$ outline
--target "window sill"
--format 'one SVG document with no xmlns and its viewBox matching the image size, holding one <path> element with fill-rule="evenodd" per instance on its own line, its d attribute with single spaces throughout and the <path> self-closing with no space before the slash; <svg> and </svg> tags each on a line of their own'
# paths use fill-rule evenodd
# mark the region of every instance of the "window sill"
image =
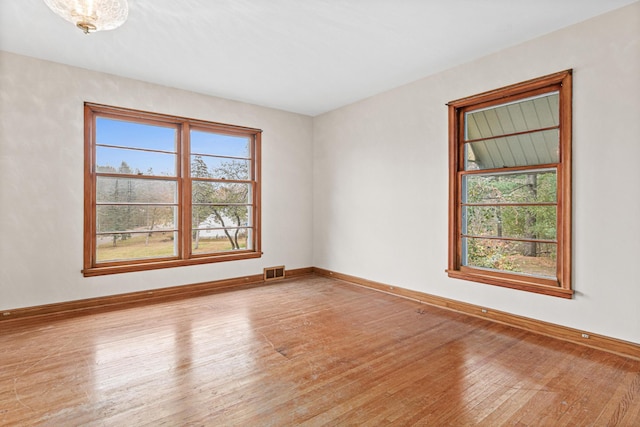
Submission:
<svg viewBox="0 0 640 427">
<path fill-rule="evenodd" d="M 142 261 L 135 263 L 130 262 L 117 264 L 112 262 L 107 265 L 86 268 L 82 271 L 83 277 L 90 277 L 104 275 L 134 272 L 151 270 L 204 264 L 221 262 L 238 260 L 260 258 L 263 252 L 252 252 L 238 252 L 221 255 L 197 257 L 185 260 L 176 259 L 157 261 Z"/>
<path fill-rule="evenodd" d="M 491 273 L 480 270 L 465 268 L 465 271 L 457 270 L 446 270 L 449 277 L 464 280 L 504 287 L 552 296 L 571 299 L 573 295 L 573 290 L 563 288 L 556 284 L 551 280 L 539 279 L 516 275 L 501 275 L 499 277 Z"/>
</svg>

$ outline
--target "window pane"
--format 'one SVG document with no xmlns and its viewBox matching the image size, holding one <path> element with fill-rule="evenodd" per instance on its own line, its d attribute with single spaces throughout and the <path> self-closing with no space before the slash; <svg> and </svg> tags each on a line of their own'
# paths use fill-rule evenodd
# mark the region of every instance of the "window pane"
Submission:
<svg viewBox="0 0 640 427">
<path fill-rule="evenodd" d="M 251 204 L 250 184 L 236 183 L 225 183 L 202 181 L 193 181 L 192 186 L 192 204 L 199 204 L 203 203 L 214 204 Z"/>
<path fill-rule="evenodd" d="M 466 143 L 465 144 L 465 170 L 479 170 L 486 169 L 556 163 L 559 162 L 559 132 L 556 128 L 551 130 Z"/>
<path fill-rule="evenodd" d="M 96 149 L 96 172 L 107 173 L 113 173 L 164 176 L 176 176 L 176 154 L 170 154 L 136 150 L 105 147 L 98 146 Z"/>
<path fill-rule="evenodd" d="M 203 154 L 247 158 L 251 158 L 250 147 L 250 138 L 243 136 L 233 136 L 208 132 L 192 130 L 190 133 L 191 137 L 191 153 L 196 154 Z"/>
<path fill-rule="evenodd" d="M 165 257 L 172 257 L 177 255 L 177 246 L 178 236 L 177 232 L 142 232 L 144 233 L 114 234 L 101 235 L 97 236 L 96 257 L 98 262 Z"/>
<path fill-rule="evenodd" d="M 557 197 L 556 170 L 545 170 L 543 171 L 532 171 L 525 173 L 520 172 L 514 173 L 476 174 L 463 176 L 463 203 L 485 203 L 489 204 L 506 203 L 524 203 L 529 202 L 542 203 L 549 202 L 556 203 Z"/>
<path fill-rule="evenodd" d="M 251 237 L 249 228 L 241 228 L 237 229 L 227 228 L 228 229 L 206 230 L 193 230 L 192 235 L 192 253 L 199 254 L 251 249 Z"/>
<path fill-rule="evenodd" d="M 192 223 L 194 228 L 204 229 L 226 227 L 237 227 L 251 225 L 251 214 L 252 210 L 250 206 L 221 206 L 199 205 L 193 205 Z"/>
<path fill-rule="evenodd" d="M 151 231 L 157 230 L 162 231 L 175 230 L 177 222 L 177 212 L 176 207 L 164 206 L 155 206 L 135 205 L 131 206 L 111 205 L 99 205 L 96 209 L 96 229 L 98 233 L 109 232 L 118 232 L 125 233 Z"/>
<path fill-rule="evenodd" d="M 192 177 L 203 178 L 228 179 L 233 180 L 250 180 L 250 161 L 246 160 L 232 159 L 221 157 L 205 156 L 195 155 L 191 157 L 191 171 Z"/>
<path fill-rule="evenodd" d="M 537 243 L 467 238 L 463 238 L 463 250 L 467 255 L 462 257 L 464 266 L 484 268 L 506 272 L 525 274 L 548 278 L 556 278 L 556 244 L 548 243 Z"/>
<path fill-rule="evenodd" d="M 98 203 L 177 203 L 177 183 L 173 181 L 145 179 L 101 177 L 97 176 L 97 186 L 96 197 Z"/>
<path fill-rule="evenodd" d="M 530 98 L 519 101 L 465 113 L 465 140 L 485 138 L 552 127 L 559 125 L 559 94 L 555 92 L 542 96 Z"/>
<path fill-rule="evenodd" d="M 144 124 L 112 119 L 101 117 L 96 117 L 96 144 L 101 145 L 112 145 L 124 147 L 149 149 L 176 152 L 176 129 L 173 127 L 168 127 Z"/>
<path fill-rule="evenodd" d="M 466 221 L 466 230 L 464 234 L 475 236 L 518 238 L 552 240 L 556 240 L 556 206 L 471 206 L 463 208 L 463 221 Z"/>
</svg>

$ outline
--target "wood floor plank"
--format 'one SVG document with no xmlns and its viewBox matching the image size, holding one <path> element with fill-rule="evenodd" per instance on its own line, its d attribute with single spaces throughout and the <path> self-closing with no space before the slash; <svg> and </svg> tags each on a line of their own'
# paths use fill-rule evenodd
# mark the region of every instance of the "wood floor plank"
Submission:
<svg viewBox="0 0 640 427">
<path fill-rule="evenodd" d="M 613 412 L 610 416 L 605 415 L 601 418 L 607 422 L 606 425 L 631 425 L 638 424 L 638 420 L 640 420 L 640 404 L 637 403 L 640 401 L 640 372 L 636 372 L 631 381 L 624 383 L 626 385 L 623 389 L 625 392 L 619 400 L 612 398 L 610 403 L 617 403 Z"/>
<path fill-rule="evenodd" d="M 46 425 L 121 426 L 195 425 L 218 426 L 418 425 L 487 426 L 510 425 L 597 425 L 640 426 L 640 361 L 626 358 L 393 296 L 325 277 L 310 275 L 257 287 L 186 298 L 65 317 L 5 321 L 0 324 L 0 426 Z"/>
</svg>

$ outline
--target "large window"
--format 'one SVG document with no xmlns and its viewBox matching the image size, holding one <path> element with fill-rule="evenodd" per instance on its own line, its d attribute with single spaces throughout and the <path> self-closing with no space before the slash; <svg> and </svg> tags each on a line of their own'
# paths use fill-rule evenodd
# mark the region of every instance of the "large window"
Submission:
<svg viewBox="0 0 640 427">
<path fill-rule="evenodd" d="M 449 258 L 448 275 L 452 277 L 568 298 L 572 295 L 571 280 L 571 74 L 569 70 L 449 103 L 450 175 L 449 234 Z"/>
<path fill-rule="evenodd" d="M 86 276 L 260 257 L 260 130 L 90 104 L 85 104 L 85 224 L 84 272 Z"/>
</svg>

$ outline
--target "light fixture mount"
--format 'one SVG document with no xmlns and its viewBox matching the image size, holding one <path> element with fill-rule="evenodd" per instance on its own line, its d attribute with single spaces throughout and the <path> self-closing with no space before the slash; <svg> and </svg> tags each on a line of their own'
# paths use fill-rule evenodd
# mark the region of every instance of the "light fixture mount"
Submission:
<svg viewBox="0 0 640 427">
<path fill-rule="evenodd" d="M 64 19 L 74 24 L 86 34 L 97 31 L 108 30 L 115 29 L 124 23 L 128 16 L 128 4 L 127 0 L 43 0 L 49 8 Z"/>
</svg>

